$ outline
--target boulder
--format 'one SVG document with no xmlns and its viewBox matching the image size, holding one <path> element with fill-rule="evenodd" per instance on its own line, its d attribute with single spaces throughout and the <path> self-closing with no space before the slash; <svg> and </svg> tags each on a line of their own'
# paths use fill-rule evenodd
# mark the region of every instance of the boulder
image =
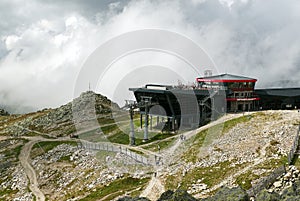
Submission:
<svg viewBox="0 0 300 201">
<path fill-rule="evenodd" d="M 232 201 L 248 201 L 249 199 L 248 195 L 245 190 L 244 190 L 240 187 L 230 188 L 226 187 L 222 187 L 214 196 L 207 198 L 201 200 L 204 201 L 225 201 L 223 200 Z"/>
<path fill-rule="evenodd" d="M 263 190 L 257 195 L 256 200 L 257 201 L 279 201 L 280 199 L 280 195 L 274 192 L 270 193 L 265 190 Z"/>
<path fill-rule="evenodd" d="M 8 112 L 3 109 L 0 109 L 0 116 L 6 116 L 10 115 Z"/>
<path fill-rule="evenodd" d="M 127 196 L 126 197 L 120 198 L 116 201 L 151 201 L 147 198 L 141 197 L 132 198 Z"/>
<path fill-rule="evenodd" d="M 163 193 L 161 196 L 157 201 L 197 201 L 197 199 L 196 199 L 189 194 L 188 195 L 187 191 L 178 189 L 174 192 L 170 190 L 169 190 Z"/>
</svg>

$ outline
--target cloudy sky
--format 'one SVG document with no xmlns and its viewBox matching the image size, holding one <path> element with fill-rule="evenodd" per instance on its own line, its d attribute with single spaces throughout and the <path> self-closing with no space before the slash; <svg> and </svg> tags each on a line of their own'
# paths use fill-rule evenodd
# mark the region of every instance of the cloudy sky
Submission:
<svg viewBox="0 0 300 201">
<path fill-rule="evenodd" d="M 158 29 L 173 32 L 190 39 L 204 50 L 215 66 L 204 66 L 200 62 L 198 71 L 202 73 L 205 68 L 212 68 L 214 73 L 225 73 L 240 74 L 258 79 L 257 87 L 275 86 L 281 80 L 291 80 L 298 81 L 300 76 L 300 2 L 296 0 L 183 0 L 140 0 L 117 1 L 109 0 L 25 0 L 0 0 L 0 105 L 17 105 L 28 106 L 36 108 L 55 107 L 68 102 L 73 98 L 76 84 L 82 68 L 89 59 L 90 55 L 105 43 L 123 34 L 137 30 L 150 29 Z M 130 98 L 130 92 L 124 89 L 141 85 L 147 82 L 173 84 L 182 78 L 184 82 L 193 82 L 199 74 L 191 75 L 189 68 L 175 59 L 170 58 L 170 54 L 160 53 L 139 52 L 132 55 L 124 56 L 112 65 L 106 76 L 98 75 L 104 79 L 96 83 L 91 83 L 92 89 L 107 96 L 122 105 L 122 99 Z M 88 79 L 82 88 L 88 89 Z M 182 65 L 181 69 L 171 66 Z"/>
</svg>

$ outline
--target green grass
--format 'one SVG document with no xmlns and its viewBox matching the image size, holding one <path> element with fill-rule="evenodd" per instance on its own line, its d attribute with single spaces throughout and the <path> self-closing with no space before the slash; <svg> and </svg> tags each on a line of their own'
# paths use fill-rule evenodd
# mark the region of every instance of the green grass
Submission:
<svg viewBox="0 0 300 201">
<path fill-rule="evenodd" d="M 174 138 L 165 140 L 161 141 L 156 142 L 158 143 L 151 144 L 147 146 L 144 146 L 143 148 L 148 150 L 151 151 L 157 152 L 158 150 L 158 145 L 160 149 L 161 150 L 165 149 L 169 147 L 174 143 L 176 139 Z"/>
<path fill-rule="evenodd" d="M 264 173 L 261 175 L 257 175 L 252 172 L 254 170 L 250 170 L 245 173 L 240 175 L 236 178 L 236 183 L 240 186 L 245 190 L 247 190 L 251 188 L 252 186 L 251 181 L 267 176 L 269 174 L 268 172 Z M 267 160 L 260 164 L 255 167 L 254 169 L 258 169 L 271 170 L 271 171 L 287 163 L 287 159 L 286 157 L 282 157 L 279 159 L 273 159 Z"/>
<path fill-rule="evenodd" d="M 15 194 L 19 191 L 18 190 L 4 189 L 0 189 L 0 196 L 9 196 L 10 195 Z"/>
<path fill-rule="evenodd" d="M 103 126 L 101 127 L 101 131 L 105 134 L 107 135 L 111 133 L 117 131 L 115 130 L 119 130 L 119 128 L 117 124 L 112 124 L 114 125 Z"/>
<path fill-rule="evenodd" d="M 99 124 L 102 125 L 115 123 L 115 120 L 114 119 L 106 118 L 99 118 L 97 119 Z"/>
<path fill-rule="evenodd" d="M 254 117 L 251 115 L 247 115 L 234 119 L 230 120 L 225 122 L 224 125 L 222 132 L 223 134 L 228 132 L 234 127 L 238 124 L 243 123 L 245 123 L 251 120 Z"/>
<path fill-rule="evenodd" d="M 286 166 L 287 162 L 287 157 L 285 156 L 283 156 L 279 159 L 273 159 L 267 160 L 260 164 L 256 166 L 257 168 L 266 169 L 272 169 L 276 168 L 285 164 Z"/>
<path fill-rule="evenodd" d="M 70 155 L 64 155 L 66 156 L 62 156 L 57 162 L 70 162 Z"/>
<path fill-rule="evenodd" d="M 99 132 L 101 131 L 97 128 L 98 129 L 94 129 L 86 132 L 79 135 L 79 138 L 82 139 L 92 142 L 100 142 L 107 141 L 107 139 L 105 135 Z"/>
<path fill-rule="evenodd" d="M 246 115 L 248 116 L 243 116 L 238 118 L 227 121 L 225 123 L 221 123 L 204 130 L 199 132 L 196 136 L 184 142 L 189 148 L 186 152 L 182 157 L 182 159 L 186 160 L 188 162 L 190 161 L 195 163 L 198 158 L 199 149 L 204 145 L 208 145 L 212 143 L 215 139 L 223 135 L 228 132 L 234 127 L 238 124 L 248 122 L 253 117 L 250 115 Z"/>
<path fill-rule="evenodd" d="M 237 168 L 240 168 L 240 166 L 236 166 L 234 170 L 231 166 L 230 166 L 232 162 L 228 161 L 225 161 L 209 167 L 201 167 L 193 169 L 188 172 L 183 177 L 181 173 L 179 173 L 176 175 L 172 175 L 167 177 L 166 182 L 166 189 L 171 189 L 175 190 L 178 186 L 179 183 L 180 185 L 180 189 L 187 190 L 189 186 L 194 183 L 199 179 L 203 179 L 201 183 L 205 183 L 208 187 L 212 187 L 220 182 L 226 177 L 230 175 L 235 172 Z"/>
<path fill-rule="evenodd" d="M 99 188 L 97 188 L 95 192 L 93 192 L 84 198 L 79 200 L 82 201 L 91 201 L 98 200 L 108 195 L 113 194 L 112 197 L 108 197 L 107 199 L 110 200 L 120 195 L 124 194 L 124 192 L 128 191 L 133 190 L 136 188 L 145 186 L 146 184 L 149 180 L 149 178 L 140 179 L 128 177 L 122 179 L 116 180 L 111 183 L 107 186 Z"/>
<path fill-rule="evenodd" d="M 15 147 L 11 149 L 7 149 L 1 153 L 4 154 L 6 158 L 13 158 L 15 162 L 17 159 L 18 161 L 18 157 L 25 142 L 27 142 L 27 140 L 23 140 L 22 144 L 18 145 Z"/>
<path fill-rule="evenodd" d="M 258 179 L 262 176 L 264 175 L 257 175 L 252 173 L 252 170 L 250 170 L 245 173 L 240 175 L 236 178 L 236 182 L 239 186 L 245 190 L 247 190 L 251 188 L 252 186 L 251 181 Z"/>
<path fill-rule="evenodd" d="M 191 161 L 192 162 L 196 162 L 198 158 L 198 155 L 200 147 L 202 147 L 204 141 L 208 132 L 208 129 L 207 129 L 200 132 L 196 135 L 194 139 L 190 139 L 185 142 L 184 143 L 188 146 L 189 146 L 188 150 L 183 154 L 181 158 L 187 162 Z"/>
<path fill-rule="evenodd" d="M 300 162 L 299 155 L 296 155 L 294 158 L 293 164 L 299 169 L 300 169 Z"/>
<path fill-rule="evenodd" d="M 129 136 L 121 131 L 120 129 L 118 132 L 114 134 L 109 136 L 108 139 L 110 142 L 122 144 L 129 144 Z"/>
<path fill-rule="evenodd" d="M 132 149 L 127 149 L 130 151 L 136 153 L 140 155 L 144 155 L 144 152 L 142 152 L 138 150 Z"/>
</svg>

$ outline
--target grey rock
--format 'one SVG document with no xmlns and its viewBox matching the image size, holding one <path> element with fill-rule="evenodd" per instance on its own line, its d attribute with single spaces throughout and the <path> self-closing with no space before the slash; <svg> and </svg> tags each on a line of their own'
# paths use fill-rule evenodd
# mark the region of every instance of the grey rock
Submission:
<svg viewBox="0 0 300 201">
<path fill-rule="evenodd" d="M 133 198 L 126 196 L 127 197 L 120 198 L 116 201 L 151 201 L 148 199 L 143 197 L 139 197 Z"/>
<path fill-rule="evenodd" d="M 279 201 L 280 199 L 280 195 L 274 192 L 270 193 L 265 190 L 262 190 L 257 196 L 256 201 Z"/>
<path fill-rule="evenodd" d="M 10 115 L 6 110 L 2 109 L 0 109 L 0 116 L 6 116 Z"/>
<path fill-rule="evenodd" d="M 232 201 L 248 201 L 249 199 L 248 195 L 247 195 L 246 191 L 239 187 L 234 188 L 222 187 L 214 196 L 207 198 L 201 200 L 204 201 L 225 201 L 223 200 Z"/>
</svg>

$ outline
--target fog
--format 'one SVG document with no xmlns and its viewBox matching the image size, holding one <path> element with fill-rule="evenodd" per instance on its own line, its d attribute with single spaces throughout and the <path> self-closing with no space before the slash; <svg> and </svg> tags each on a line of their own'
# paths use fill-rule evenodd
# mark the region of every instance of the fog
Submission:
<svg viewBox="0 0 300 201">
<path fill-rule="evenodd" d="M 148 83 L 175 84 L 180 80 L 185 83 L 192 82 L 206 69 L 213 69 L 213 74 L 226 73 L 242 75 L 258 79 L 257 87 L 299 87 L 300 67 L 300 2 L 296 0 L 283 1 L 279 0 L 207 0 L 177 1 L 169 0 L 119 1 L 53 1 L 29 0 L 25 2 L 20 0 L 6 1 L 0 1 L 0 105 L 24 108 L 41 109 L 47 107 L 56 107 L 68 102 L 75 96 L 74 90 L 83 67 L 93 52 L 103 44 L 123 34 L 133 31 L 147 29 L 159 29 L 176 33 L 193 41 L 206 52 L 207 58 L 211 60 L 211 67 L 205 61 L 199 63 L 197 73 L 191 74 L 190 67 L 177 59 L 163 53 L 147 51 L 126 57 L 113 64 L 105 76 L 99 75 L 100 82 L 90 81 L 87 74 L 86 81 L 81 83 L 81 90 L 88 90 L 89 82 L 93 90 L 106 96 L 121 105 L 124 99 L 133 99 L 132 93 L 125 89 L 129 87 L 138 87 Z M 179 70 L 178 65 L 183 66 Z"/>
</svg>

